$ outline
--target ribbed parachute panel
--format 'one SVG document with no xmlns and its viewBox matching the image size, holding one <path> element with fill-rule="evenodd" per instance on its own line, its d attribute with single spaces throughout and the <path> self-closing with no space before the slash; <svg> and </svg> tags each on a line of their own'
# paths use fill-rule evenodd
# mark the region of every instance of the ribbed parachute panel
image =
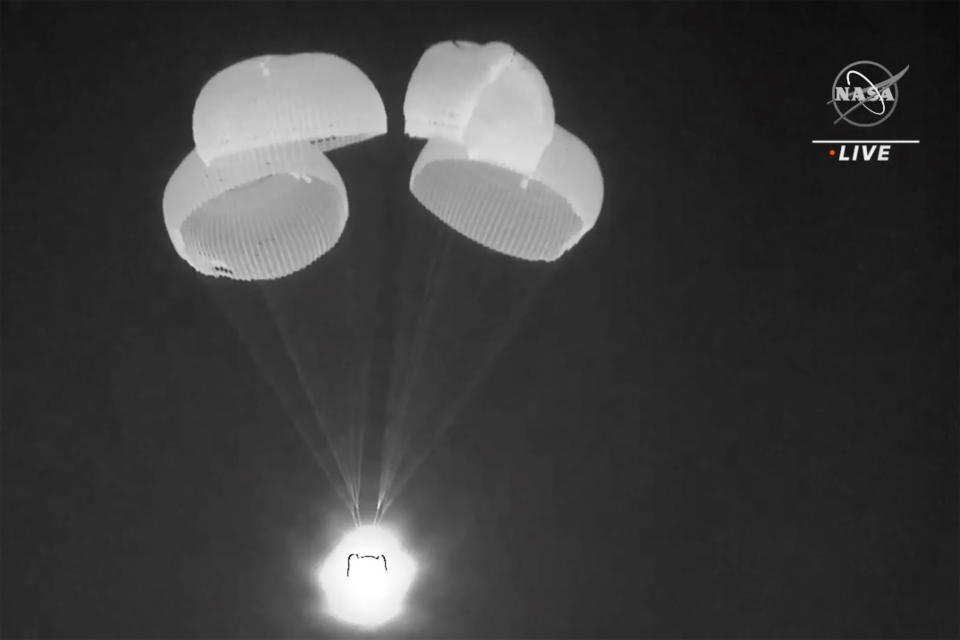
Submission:
<svg viewBox="0 0 960 640">
<path fill-rule="evenodd" d="M 470 42 L 448 41 L 433 45 L 423 54 L 410 79 L 404 103 L 405 131 L 410 137 L 429 138 L 439 137 L 465 146 L 469 158 L 528 173 L 534 170 L 553 135 L 554 121 L 553 101 L 547 84 L 536 66 L 504 42 L 494 42 L 483 45 Z"/>
<path fill-rule="evenodd" d="M 575 244 L 594 225 L 602 205 L 603 183 L 597 162 L 587 145 L 557 125 L 553 139 L 536 170 L 529 177 L 493 164 L 469 159 L 465 146 L 437 138 L 429 140 L 415 163 L 410 180 L 411 192 L 424 207 L 456 231 L 493 250 L 529 261 L 554 261 Z"/>
<path fill-rule="evenodd" d="M 312 141 L 320 151 L 327 151 L 383 134 L 388 128 L 382 99 L 371 81 L 358 67 L 338 56 L 322 53 L 303 53 L 291 55 L 269 55 L 244 60 L 221 71 L 208 81 L 198 96 L 193 113 L 193 131 L 197 154 L 207 164 L 217 163 L 227 157 L 254 149 L 297 141 Z"/>
<path fill-rule="evenodd" d="M 581 221 L 582 225 L 579 235 L 570 238 L 564 250 L 568 249 L 595 225 L 603 204 L 604 190 L 603 178 L 597 159 L 589 147 L 576 136 L 557 124 L 553 138 L 534 174 L 534 178 L 564 198 Z"/>
<path fill-rule="evenodd" d="M 173 244 L 179 255 L 200 273 L 240 280 L 266 280 L 282 277 L 306 267 L 335 245 L 343 231 L 348 214 L 346 191 L 340 175 L 324 154 L 307 142 L 264 148 L 240 161 L 233 157 L 215 166 L 206 166 L 194 151 L 184 159 L 167 184 L 163 201 L 165 222 Z"/>
</svg>

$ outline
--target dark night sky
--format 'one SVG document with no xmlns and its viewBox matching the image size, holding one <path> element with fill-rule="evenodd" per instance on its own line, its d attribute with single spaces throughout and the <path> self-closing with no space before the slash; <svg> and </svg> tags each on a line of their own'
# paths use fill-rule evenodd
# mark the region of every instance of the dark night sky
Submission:
<svg viewBox="0 0 960 640">
<path fill-rule="evenodd" d="M 477 374 L 454 423 L 402 493 L 392 514 L 423 565 L 401 633 L 422 637 L 954 637 L 958 632 L 958 21 L 957 4 L 771 5 L 667 4 L 141 3 L 2 4 L 2 635 L 13 638 L 281 638 L 338 633 L 309 614 L 317 597 L 307 574 L 346 516 L 297 434 L 273 384 L 287 390 L 276 352 L 246 315 L 243 306 L 265 291 L 289 321 L 309 328 L 324 319 L 361 318 L 367 341 L 329 347 L 333 357 L 306 375 L 318 387 L 355 354 L 368 356 L 366 399 L 357 407 L 347 385 L 330 394 L 339 410 L 363 412 L 372 440 L 388 412 L 386 384 L 401 365 L 392 355 L 411 326 L 432 345 L 411 404 L 423 420 Z M 223 67 L 253 55 L 303 51 L 335 52 L 363 68 L 384 97 L 391 133 L 330 155 L 346 181 L 351 209 L 349 232 L 330 256 L 273 289 L 206 281 L 176 257 L 162 224 L 161 197 L 167 178 L 191 146 L 192 103 L 205 81 Z M 420 144 L 402 136 L 402 100 L 409 75 L 426 46 L 445 39 L 506 40 L 538 65 L 552 89 L 558 121 L 591 145 L 605 175 L 606 199 L 597 226 L 552 268 L 527 265 L 484 251 L 444 229 L 412 200 L 405 183 Z M 849 62 L 866 58 L 908 71 L 894 116 L 874 130 L 833 124 L 826 97 L 835 74 Z M 920 138 L 921 145 L 897 147 L 888 163 L 839 163 L 811 138 Z M 404 326 L 417 307 L 418 258 L 445 250 L 436 317 Z M 354 291 L 334 281 L 324 295 L 309 294 L 326 276 L 356 274 Z M 499 354 L 486 369 L 473 365 L 493 352 Z"/>
</svg>

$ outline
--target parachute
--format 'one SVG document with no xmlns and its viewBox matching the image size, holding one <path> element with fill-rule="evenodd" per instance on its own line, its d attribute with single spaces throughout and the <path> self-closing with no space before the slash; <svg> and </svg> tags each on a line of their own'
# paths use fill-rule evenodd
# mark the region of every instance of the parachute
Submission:
<svg viewBox="0 0 960 640">
<path fill-rule="evenodd" d="M 465 147 L 440 138 L 430 139 L 415 163 L 410 180 L 410 191 L 424 207 L 458 232 L 491 249 L 522 259 L 552 261 L 558 258 L 581 238 L 596 222 L 602 202 L 602 178 L 595 157 L 580 140 L 559 126 L 555 126 L 552 140 L 534 171 L 527 177 L 495 164 L 469 160 Z"/>
<path fill-rule="evenodd" d="M 279 278 L 305 267 L 336 244 L 344 228 L 348 213 L 346 190 L 339 174 L 327 157 L 307 142 L 267 148 L 245 162 L 222 162 L 216 166 L 205 166 L 195 150 L 188 154 L 169 180 L 162 202 L 167 229 L 177 253 L 199 272 L 211 276 L 224 276 L 240 280 L 258 280 Z"/>
<path fill-rule="evenodd" d="M 196 101 L 193 116 L 193 132 L 197 153 L 208 165 L 238 153 L 249 153 L 278 144 L 308 140 L 322 151 L 328 151 L 386 133 L 386 115 L 382 101 L 374 85 L 360 69 L 338 56 L 322 53 L 305 53 L 285 56 L 261 56 L 242 61 L 219 72 L 205 84 Z"/>
<path fill-rule="evenodd" d="M 202 89 L 194 108 L 193 129 L 196 149 L 186 156 L 168 182 L 162 202 L 166 226 L 176 252 L 200 274 L 243 280 L 267 280 L 283 277 L 304 268 L 335 246 L 345 226 L 349 206 L 342 178 L 323 152 L 380 135 L 387 130 L 384 106 L 373 84 L 357 67 L 337 56 L 318 52 L 283 56 L 263 56 L 242 61 L 216 74 Z"/>
<path fill-rule="evenodd" d="M 495 251 L 530 261 L 554 261 L 576 244 L 597 220 L 603 201 L 603 180 L 596 158 L 584 143 L 554 122 L 554 108 L 548 86 L 534 64 L 500 41 L 483 45 L 466 42 L 444 42 L 431 46 L 422 56 L 410 79 L 404 105 L 406 135 L 428 139 L 411 172 L 410 190 L 426 209 L 458 232 Z"/>
<path fill-rule="evenodd" d="M 410 79 L 404 104 L 405 131 L 408 136 L 422 138 L 441 138 L 464 145 L 468 159 L 500 165 L 522 173 L 533 171 L 553 135 L 554 119 L 553 103 L 548 86 L 537 68 L 507 44 L 496 42 L 483 45 L 467 42 L 441 42 L 429 48 L 422 56 Z"/>
</svg>

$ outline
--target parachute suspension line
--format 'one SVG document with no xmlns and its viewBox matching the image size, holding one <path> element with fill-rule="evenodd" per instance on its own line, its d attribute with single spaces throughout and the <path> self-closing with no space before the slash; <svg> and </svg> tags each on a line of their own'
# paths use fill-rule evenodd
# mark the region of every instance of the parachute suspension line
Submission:
<svg viewBox="0 0 960 640">
<path fill-rule="evenodd" d="M 408 441 L 405 437 L 405 428 L 411 399 L 416 391 L 428 341 L 428 330 L 431 326 L 437 305 L 440 275 L 447 261 L 450 248 L 450 236 L 441 226 L 437 225 L 435 235 L 436 240 L 430 266 L 425 276 L 422 299 L 413 329 L 413 342 L 412 357 L 407 360 L 405 380 L 406 386 L 401 398 L 396 422 L 393 426 L 391 454 L 387 471 L 387 480 L 382 488 L 378 511 L 381 518 L 389 503 L 388 499 L 397 475 L 401 468 L 408 449 Z"/>
<path fill-rule="evenodd" d="M 274 382 L 272 386 L 286 412 L 295 431 L 304 443 L 311 456 L 323 472 L 329 482 L 349 510 L 351 508 L 352 498 L 348 496 L 344 487 L 337 479 L 335 474 L 331 469 L 329 463 L 322 455 L 308 433 L 302 426 L 292 410 L 289 406 L 284 394 L 281 393 Z"/>
<path fill-rule="evenodd" d="M 384 515 L 415 472 L 435 447 L 442 436 L 453 424 L 463 406 L 492 368 L 497 356 L 501 352 L 504 345 L 509 341 L 505 340 L 502 345 L 491 350 L 481 365 L 477 369 L 477 373 L 465 386 L 463 392 L 458 396 L 449 410 L 445 413 L 445 417 L 438 421 L 439 426 L 433 433 L 428 442 L 417 454 L 399 477 L 388 489 L 388 496 L 381 511 Z M 392 478 L 396 479 L 396 473 Z"/>
<path fill-rule="evenodd" d="M 439 426 L 433 433 L 428 442 L 417 454 L 396 481 L 392 483 L 388 490 L 389 494 L 380 513 L 385 514 L 396 498 L 423 462 L 436 446 L 439 440 L 454 423 L 462 408 L 481 382 L 485 379 L 503 348 L 510 340 L 504 340 L 501 344 L 490 350 L 472 379 L 465 385 L 463 390 L 445 414 L 444 418 L 438 421 Z"/>
<path fill-rule="evenodd" d="M 519 307 L 519 313 L 514 314 L 501 339 L 493 344 L 491 348 L 485 351 L 485 356 L 467 383 L 446 412 L 444 417 L 438 421 L 439 427 L 433 433 L 428 444 L 424 446 L 412 463 L 408 465 L 396 483 L 391 485 L 392 494 L 385 500 L 383 508 L 379 511 L 380 515 L 384 515 L 418 468 L 435 447 L 442 436 L 454 423 L 460 411 L 482 381 L 486 378 L 500 354 L 517 334 L 540 293 L 549 281 L 549 279 L 541 283 L 526 296 Z M 549 277 L 553 275 L 552 270 Z"/>
<path fill-rule="evenodd" d="M 353 509 L 352 505 L 357 502 L 356 496 L 357 492 L 349 480 L 337 450 L 331 436 L 325 427 L 325 423 L 315 400 L 310 386 L 307 381 L 299 361 L 293 352 L 286 333 L 280 323 L 275 306 L 271 301 L 268 293 L 264 292 L 264 297 L 273 320 L 280 335 L 288 356 L 293 364 L 298 377 L 313 411 L 317 423 L 340 473 L 342 480 L 350 499 L 347 503 L 348 509 Z M 298 425 L 298 431 L 307 441 L 311 440 L 301 431 Z"/>
<path fill-rule="evenodd" d="M 355 412 L 349 428 L 351 446 L 355 466 L 353 481 L 356 488 L 354 516 L 358 527 L 360 523 L 360 491 L 363 484 L 362 480 L 364 443 L 366 428 L 366 410 L 369 391 L 369 378 L 372 365 L 372 345 L 365 355 L 359 354 L 361 363 L 356 372 L 360 392 L 358 401 L 355 405 Z M 347 306 L 350 314 L 349 323 L 353 330 L 355 348 L 361 351 L 366 343 L 360 329 L 358 320 L 362 312 L 359 308 L 359 294 L 353 293 L 361 291 L 355 266 L 352 261 L 348 261 L 346 271 L 347 288 L 349 302 Z"/>
<path fill-rule="evenodd" d="M 358 519 L 357 518 L 356 513 L 358 509 L 359 501 L 359 492 L 356 487 L 356 485 L 351 485 L 348 481 L 348 490 L 350 493 L 350 503 L 348 507 L 354 520 Z"/>
<path fill-rule="evenodd" d="M 449 236 L 438 227 L 436 234 L 440 239 L 441 247 L 434 250 L 424 283 L 421 305 L 422 313 L 417 315 L 414 327 L 413 348 L 403 360 L 403 390 L 398 401 L 396 416 L 388 422 L 384 435 L 384 447 L 386 453 L 382 464 L 380 490 L 378 500 L 378 513 L 403 460 L 405 448 L 404 428 L 411 398 L 417 387 L 423 359 L 426 353 L 427 333 L 436 305 L 440 266 L 444 264 L 449 247 Z"/>
<path fill-rule="evenodd" d="M 411 309 L 404 325 L 408 326 L 407 335 L 398 338 L 403 348 L 402 355 L 398 354 L 397 368 L 402 383 L 393 386 L 390 401 L 390 411 L 396 410 L 396 415 L 390 417 L 384 437 L 386 446 L 389 450 L 390 456 L 385 458 L 384 464 L 389 472 L 393 456 L 399 453 L 393 445 L 401 436 L 402 417 L 405 412 L 411 393 L 415 385 L 414 373 L 419 369 L 419 359 L 423 356 L 425 337 L 422 331 L 418 331 L 420 324 L 417 312 L 429 308 L 433 283 L 440 259 L 438 251 L 432 251 L 430 265 L 425 275 L 420 304 Z"/>
<path fill-rule="evenodd" d="M 348 510 L 353 510 L 356 500 L 352 495 L 348 495 L 350 491 L 349 486 L 345 489 L 329 469 L 312 439 L 302 427 L 297 420 L 291 420 L 295 430 L 307 447 L 309 452 L 321 468 L 329 481 L 344 502 Z M 337 461 L 335 455 L 333 460 Z"/>
<path fill-rule="evenodd" d="M 359 503 L 355 501 L 350 510 L 353 522 L 356 527 L 360 527 L 362 523 L 361 522 L 359 507 Z"/>
<path fill-rule="evenodd" d="M 399 311 L 399 326 L 403 329 L 395 338 L 397 346 L 394 357 L 394 366 L 387 401 L 387 409 L 388 413 L 383 433 L 381 465 L 376 513 L 379 513 L 387 488 L 393 480 L 395 460 L 399 455 L 396 441 L 399 437 L 396 414 L 396 406 L 403 403 L 402 398 L 408 397 L 413 380 L 409 374 L 411 354 L 417 350 L 409 348 L 412 341 L 416 347 L 416 333 L 410 326 L 417 307 L 412 308 L 402 306 Z M 428 275 L 434 271 L 438 258 L 436 252 L 432 252 Z M 429 281 L 429 277 L 424 282 L 421 299 L 426 300 Z M 403 256 L 415 252 L 408 244 L 404 246 Z M 401 266 L 406 261 L 401 258 Z"/>
<path fill-rule="evenodd" d="M 293 408 L 288 394 L 282 391 L 282 386 L 275 376 L 268 375 L 269 368 L 262 356 L 258 356 L 250 337 L 246 334 L 234 313 L 230 312 L 230 302 L 222 289 L 213 289 L 213 295 L 220 299 L 221 308 L 227 309 L 225 314 L 243 342 L 250 356 L 265 379 L 269 387 L 274 391 L 294 430 L 305 444 L 309 453 L 339 497 L 349 509 L 350 505 L 350 499 L 345 490 L 344 486 L 340 484 L 331 468 L 329 460 L 324 457 L 298 419 L 297 413 Z"/>
<path fill-rule="evenodd" d="M 375 525 L 379 521 L 382 507 L 386 491 L 386 487 L 384 477 L 385 470 L 381 468 L 381 474 L 379 486 L 378 495 L 375 512 L 374 521 Z M 392 482 L 391 478 L 390 482 Z"/>
<path fill-rule="evenodd" d="M 394 358 L 394 375 L 391 381 L 387 402 L 388 415 L 383 435 L 381 467 L 380 472 L 380 486 L 377 498 L 377 510 L 379 511 L 402 456 L 402 439 L 400 414 L 404 409 L 413 388 L 413 378 L 411 370 L 411 362 L 415 360 L 422 340 L 416 329 L 417 312 L 424 308 L 429 297 L 431 283 L 438 266 L 440 258 L 435 246 L 441 231 L 438 226 L 433 225 L 433 242 L 428 244 L 428 248 L 434 248 L 430 253 L 430 261 L 424 277 L 419 305 L 402 305 L 399 310 L 399 324 L 402 329 L 395 338 L 397 346 Z M 423 255 L 423 250 L 406 241 L 401 255 L 405 257 Z M 401 266 L 417 262 L 401 257 Z"/>
</svg>

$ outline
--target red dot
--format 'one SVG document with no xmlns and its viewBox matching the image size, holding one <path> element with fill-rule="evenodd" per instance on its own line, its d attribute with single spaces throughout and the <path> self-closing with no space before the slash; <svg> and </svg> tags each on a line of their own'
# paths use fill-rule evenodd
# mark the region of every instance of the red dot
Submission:
<svg viewBox="0 0 960 640">
<path fill-rule="evenodd" d="M 830 149 L 829 151 L 829 155 L 834 156 L 836 152 L 835 151 L 834 149 Z"/>
</svg>

